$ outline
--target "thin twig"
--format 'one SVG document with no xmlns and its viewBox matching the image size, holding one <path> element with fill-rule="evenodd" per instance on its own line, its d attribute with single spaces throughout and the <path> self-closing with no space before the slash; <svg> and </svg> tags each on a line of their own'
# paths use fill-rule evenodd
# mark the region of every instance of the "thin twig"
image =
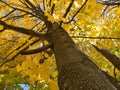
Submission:
<svg viewBox="0 0 120 90">
<path fill-rule="evenodd" d="M 29 46 L 34 44 L 40 40 L 41 39 L 38 39 L 28 45 L 24 48 L 21 50 L 10 59 L 6 60 L 3 61 L 0 65 L 1 68 L 4 64 L 13 60 L 24 51 L 28 48 L 29 48 Z"/>
<path fill-rule="evenodd" d="M 101 15 L 102 16 L 103 16 L 108 7 L 109 6 L 106 6 Z"/>
<path fill-rule="evenodd" d="M 75 14 L 72 16 L 74 17 L 70 18 L 72 19 L 67 22 L 62 22 L 65 24 L 67 24 L 71 22 L 71 20 L 72 22 L 75 17 L 80 11 L 81 9 L 82 11 L 82 9 L 86 4 L 88 0 L 85 0 L 85 1 Z"/>
<path fill-rule="evenodd" d="M 71 8 L 74 2 L 74 0 L 72 0 L 66 10 L 66 11 L 63 16 L 65 18 L 70 11 Z M 62 25 L 63 21 L 61 21 L 60 23 L 60 27 Z"/>
<path fill-rule="evenodd" d="M 100 2 L 97 0 L 97 3 L 99 3 L 103 5 L 113 6 L 114 5 L 120 5 L 120 1 L 116 3 L 116 0 L 112 1 L 114 2 L 106 1 Z"/>
<path fill-rule="evenodd" d="M 91 37 L 87 36 L 89 37 L 85 36 L 71 36 L 71 38 L 82 38 L 95 39 L 120 39 L 120 37 L 116 38 L 118 37 Z"/>
<path fill-rule="evenodd" d="M 4 21 L 13 19 L 14 20 L 21 18 L 29 14 L 21 14 L 23 15 L 11 16 L 9 17 L 4 20 Z"/>
<path fill-rule="evenodd" d="M 37 18 L 40 18 L 38 17 L 34 14 L 31 12 L 29 12 L 25 10 L 12 6 L 9 4 L 3 1 L 0 1 L 1 2 L 3 2 L 5 4 L 9 7 L 14 9 L 28 14 L 33 16 Z"/>
<path fill-rule="evenodd" d="M 16 9 L 13 9 L 13 10 L 9 12 L 9 13 L 4 16 L 0 18 L 1 19 L 5 18 L 14 12 Z"/>
<path fill-rule="evenodd" d="M 29 0 L 25 0 L 26 3 L 27 3 L 26 5 L 29 7 L 30 6 L 31 11 L 33 11 L 37 16 L 39 16 L 40 19 L 46 22 L 46 17 L 44 15 L 43 11 L 40 8 L 39 9 L 35 6 Z M 29 4 L 27 5 L 27 4 Z M 28 6 L 29 5 L 29 6 Z"/>
<path fill-rule="evenodd" d="M 2 61 L 6 60 L 13 52 L 14 54 L 14 51 L 18 50 L 27 44 L 27 41 L 25 42 L 21 45 L 15 49 L 10 52 L 7 56 L 2 59 Z M 32 39 L 34 37 L 31 36 L 31 38 L 30 36 L 28 40 Z M 36 44 L 36 41 L 35 42 Z"/>
<path fill-rule="evenodd" d="M 55 4 L 54 3 L 51 9 L 51 16 L 54 12 Z"/>
<path fill-rule="evenodd" d="M 113 9 L 117 7 L 118 6 L 114 6 L 107 11 L 108 12 L 109 12 Z"/>
<path fill-rule="evenodd" d="M 49 1 L 49 6 L 51 6 L 51 4 L 52 0 Z"/>
<path fill-rule="evenodd" d="M 3 61 L 0 65 L 1 68 L 4 64 L 13 60 L 21 53 L 19 51 L 18 53 L 11 58 L 11 59 Z"/>
<path fill-rule="evenodd" d="M 48 44 L 44 46 L 36 49 L 23 51 L 21 54 L 24 55 L 32 54 L 39 53 L 46 50 L 52 46 L 52 44 Z"/>
<path fill-rule="evenodd" d="M 66 10 L 65 14 L 63 15 L 64 19 L 70 11 L 71 8 L 73 4 L 74 0 L 72 0 L 69 5 L 67 9 Z"/>
<path fill-rule="evenodd" d="M 44 12 L 46 8 L 45 5 L 45 1 L 43 0 L 43 8 Z"/>
</svg>

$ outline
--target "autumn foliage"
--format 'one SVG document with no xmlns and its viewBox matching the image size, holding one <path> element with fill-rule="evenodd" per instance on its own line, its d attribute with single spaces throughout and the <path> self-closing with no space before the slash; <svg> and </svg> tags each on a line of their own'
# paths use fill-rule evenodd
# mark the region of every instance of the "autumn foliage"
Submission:
<svg viewBox="0 0 120 90">
<path fill-rule="evenodd" d="M 0 0 L 0 90 L 7 88 L 8 90 L 15 89 L 22 90 L 21 85 L 24 85 L 31 90 L 34 88 L 36 90 L 58 90 L 57 79 L 58 81 L 58 73 L 54 54 L 52 42 L 51 44 L 46 36 L 47 28 L 48 27 L 45 23 L 52 22 L 52 23 L 56 22 L 69 33 L 69 34 L 72 39 L 76 44 L 99 68 L 118 81 L 120 81 L 120 76 L 119 65 L 116 67 L 111 61 L 109 56 L 113 55 L 112 59 L 120 60 L 120 23 L 119 25 L 120 19 L 120 8 L 116 5 L 106 6 L 96 2 L 95 0 Z M 102 50 L 107 49 L 109 53 L 106 52 L 103 54 Z M 105 56 L 107 53 L 107 57 Z"/>
</svg>

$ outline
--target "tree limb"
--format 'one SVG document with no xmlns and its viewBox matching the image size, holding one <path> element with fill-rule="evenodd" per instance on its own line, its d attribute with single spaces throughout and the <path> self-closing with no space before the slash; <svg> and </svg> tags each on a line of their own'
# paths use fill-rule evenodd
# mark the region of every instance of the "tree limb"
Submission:
<svg viewBox="0 0 120 90">
<path fill-rule="evenodd" d="M 9 55 L 5 57 L 3 62 L 0 63 L 0 67 L 2 67 L 4 64 L 13 60 L 24 51 L 28 48 L 29 48 L 29 46 L 34 44 L 40 40 L 41 39 L 38 39 L 36 40 L 25 47 L 15 54 L 11 59 L 7 59 L 7 58 Z M 15 49 L 18 50 L 21 46 L 17 48 Z M 24 43 L 22 46 L 24 46 L 26 44 Z M 31 36 L 30 38 L 32 38 Z M 6 60 L 5 61 L 5 59 L 6 59 Z"/>
<path fill-rule="evenodd" d="M 9 12 L 9 13 L 4 16 L 0 18 L 1 19 L 5 18 L 14 12 L 16 9 L 13 9 L 13 10 Z"/>
<path fill-rule="evenodd" d="M 52 44 L 48 44 L 44 46 L 36 49 L 23 51 L 21 54 L 24 55 L 32 54 L 39 53 L 43 51 L 48 49 L 48 48 L 52 47 Z"/>
<path fill-rule="evenodd" d="M 83 36 L 71 36 L 71 38 L 83 38 L 96 39 L 120 39 L 120 37 L 116 38 L 118 37 L 95 37 Z"/>
<path fill-rule="evenodd" d="M 54 12 L 55 4 L 53 4 L 51 8 L 51 16 Z"/>
<path fill-rule="evenodd" d="M 7 57 L 6 55 L 2 60 L 3 61 L 7 59 L 13 52 L 14 54 L 14 51 L 18 50 L 27 44 L 27 41 L 25 42 L 21 45 L 20 46 L 13 50 L 8 54 L 7 53 Z M 34 37 L 31 36 L 31 38 L 30 36 L 28 40 L 32 39 Z M 35 40 L 34 43 L 38 42 L 40 40 Z M 26 49 L 27 49 L 27 48 L 26 47 Z"/>
<path fill-rule="evenodd" d="M 74 17 L 70 18 L 72 19 L 67 22 L 62 22 L 65 24 L 67 24 L 71 22 L 71 20 L 72 22 L 75 17 L 86 4 L 88 0 L 85 0 L 85 1 L 75 14 L 72 16 Z"/>
<path fill-rule="evenodd" d="M 111 62 L 119 71 L 120 69 L 120 58 L 110 52 L 109 50 L 105 49 L 100 49 L 96 46 L 92 44 L 93 47 L 98 51 Z"/>
<path fill-rule="evenodd" d="M 63 16 L 65 18 L 70 11 L 71 8 L 74 2 L 74 0 L 71 0 L 71 1 L 69 5 L 66 10 L 66 11 Z M 61 21 L 60 23 L 60 27 L 62 25 L 63 21 Z"/>
<path fill-rule="evenodd" d="M 22 9 L 12 6 L 4 1 L 2 0 L 0 2 L 4 3 L 6 5 L 11 8 L 25 13 L 35 17 L 38 18 L 36 15 L 31 12 L 27 11 L 23 9 Z"/>
<path fill-rule="evenodd" d="M 5 22 L 0 20 L 0 25 L 3 25 L 4 27 L 4 31 L 6 29 L 10 29 L 15 31 L 18 32 L 28 35 L 36 37 L 43 38 L 45 37 L 45 34 L 41 34 L 34 31 L 30 29 L 26 29 L 21 27 L 18 27 L 10 25 Z"/>
<path fill-rule="evenodd" d="M 6 63 L 11 61 L 15 59 L 21 52 L 18 52 L 18 53 L 11 58 L 12 59 L 4 60 L 1 64 L 0 62 L 0 67 L 1 67 Z"/>
<path fill-rule="evenodd" d="M 120 5 L 120 0 L 103 0 L 105 1 L 96 0 L 98 4 L 99 3 L 103 5 L 113 6 L 114 5 Z"/>
<path fill-rule="evenodd" d="M 25 5 L 30 6 L 31 11 L 33 11 L 36 14 L 36 16 L 38 16 L 40 20 L 40 19 L 43 20 L 47 24 L 48 21 L 47 21 L 47 17 L 44 15 L 44 12 L 40 8 L 38 8 L 32 4 L 29 0 L 25 0 L 26 3 L 28 3 Z M 27 4 L 28 4 L 28 5 Z"/>
<path fill-rule="evenodd" d="M 43 8 L 45 11 L 46 7 L 45 8 L 46 4 L 45 6 L 45 0 L 43 0 Z"/>
<path fill-rule="evenodd" d="M 47 17 L 45 16 L 43 11 L 39 8 L 35 6 L 28 0 L 22 1 L 20 0 L 20 2 L 26 6 L 28 10 L 29 8 L 30 11 L 26 11 L 26 10 L 15 7 L 9 4 L 4 1 L 1 0 L 0 2 L 1 2 L 8 6 L 9 7 L 14 9 L 25 13 L 37 18 L 42 20 L 43 21 L 47 24 Z M 30 12 L 31 10 L 32 12 Z"/>
<path fill-rule="evenodd" d="M 71 0 L 71 1 L 67 9 L 66 10 L 65 14 L 62 16 L 65 18 L 69 12 L 73 4 L 74 0 Z"/>
</svg>

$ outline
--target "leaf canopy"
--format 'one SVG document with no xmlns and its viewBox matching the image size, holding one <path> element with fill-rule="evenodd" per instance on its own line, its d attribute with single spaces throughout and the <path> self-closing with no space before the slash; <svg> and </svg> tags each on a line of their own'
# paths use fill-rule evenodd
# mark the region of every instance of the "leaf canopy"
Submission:
<svg viewBox="0 0 120 90">
<path fill-rule="evenodd" d="M 53 23 L 56 22 L 60 24 L 69 34 L 74 41 L 95 63 L 103 70 L 120 80 L 120 74 L 119 70 L 114 71 L 114 67 L 110 62 L 94 49 L 91 43 L 95 45 L 100 48 L 105 48 L 109 50 L 114 54 L 120 57 L 120 23 L 119 25 L 120 19 L 120 8 L 111 6 L 106 9 L 105 6 L 98 3 L 94 0 L 0 0 L 0 89 L 7 88 L 7 89 L 16 88 L 22 90 L 22 86 L 18 84 L 24 84 L 31 89 L 35 88 L 43 90 L 58 90 L 57 83 L 57 72 L 54 55 L 51 49 L 46 50 L 36 54 L 28 55 L 21 55 L 21 52 L 27 49 L 28 50 L 39 48 L 43 47 L 48 44 L 48 42 L 45 37 L 46 32 L 48 28 L 47 27 L 47 20 Z"/>
</svg>

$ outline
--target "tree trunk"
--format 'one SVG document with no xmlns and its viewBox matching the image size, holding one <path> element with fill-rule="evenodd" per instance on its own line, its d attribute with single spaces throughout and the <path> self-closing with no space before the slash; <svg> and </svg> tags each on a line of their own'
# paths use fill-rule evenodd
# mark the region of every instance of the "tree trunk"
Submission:
<svg viewBox="0 0 120 90">
<path fill-rule="evenodd" d="M 54 23 L 48 32 L 48 36 L 51 43 L 52 42 L 54 46 L 54 50 L 55 54 L 56 62 L 58 70 L 58 81 L 59 89 L 62 90 L 117 90 L 105 76 L 97 66 L 79 49 L 75 44 L 67 33 L 64 29 L 59 27 L 57 23 Z"/>
</svg>

